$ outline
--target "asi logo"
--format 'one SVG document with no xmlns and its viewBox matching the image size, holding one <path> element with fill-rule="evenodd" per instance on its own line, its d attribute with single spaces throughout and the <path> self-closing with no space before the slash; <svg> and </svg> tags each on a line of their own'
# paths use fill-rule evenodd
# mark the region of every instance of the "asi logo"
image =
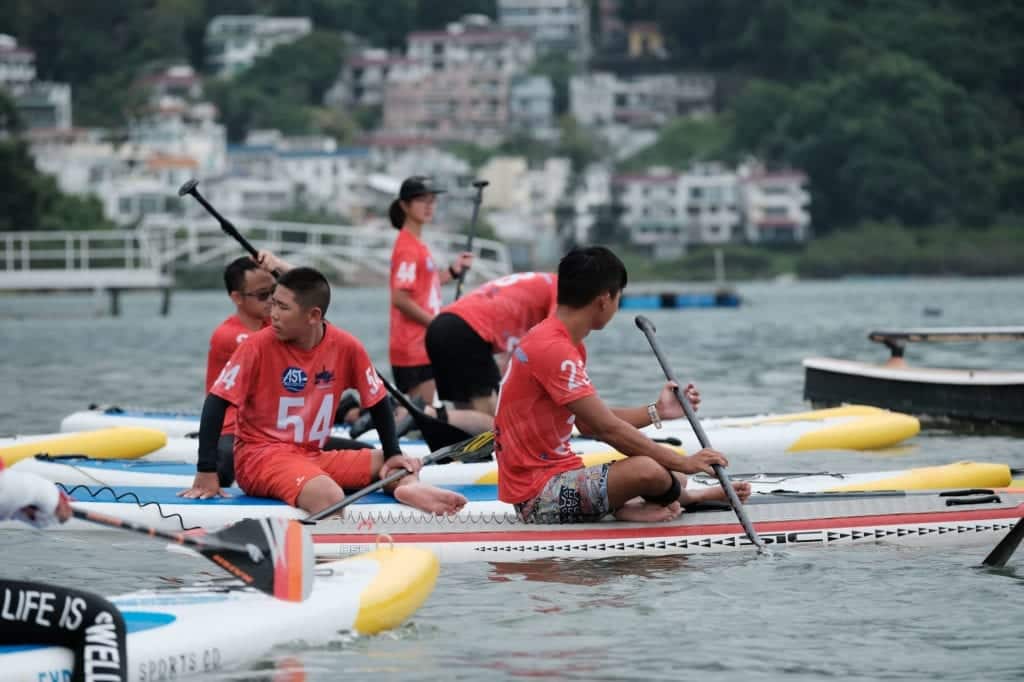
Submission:
<svg viewBox="0 0 1024 682">
<path fill-rule="evenodd" d="M 284 372 L 282 376 L 282 385 L 287 391 L 295 393 L 303 390 L 308 382 L 308 377 L 304 370 L 297 367 L 288 367 Z"/>
</svg>

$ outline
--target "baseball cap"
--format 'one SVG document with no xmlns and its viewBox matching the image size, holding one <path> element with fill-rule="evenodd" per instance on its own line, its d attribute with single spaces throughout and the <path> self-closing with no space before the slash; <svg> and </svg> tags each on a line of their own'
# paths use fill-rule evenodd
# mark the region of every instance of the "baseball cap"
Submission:
<svg viewBox="0 0 1024 682">
<path fill-rule="evenodd" d="M 431 184 L 430 179 L 424 176 L 412 176 L 403 181 L 399 193 L 399 200 L 407 201 L 420 196 L 428 194 L 438 194 L 443 193 L 446 191 L 436 187 Z"/>
</svg>

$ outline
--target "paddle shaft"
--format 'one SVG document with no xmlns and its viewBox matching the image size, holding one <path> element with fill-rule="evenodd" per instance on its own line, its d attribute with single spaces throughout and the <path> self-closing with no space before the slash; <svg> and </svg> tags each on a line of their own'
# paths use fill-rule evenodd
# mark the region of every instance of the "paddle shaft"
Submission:
<svg viewBox="0 0 1024 682">
<path fill-rule="evenodd" d="M 668 380 L 677 384 L 673 389 L 673 393 L 681 406 L 702 447 L 711 448 L 710 442 L 700 423 L 692 406 L 679 386 L 674 374 L 662 352 L 654 335 L 655 330 L 652 322 L 642 315 L 635 318 L 636 323 L 646 337 L 660 365 L 665 376 Z M 756 533 L 732 485 L 730 478 L 721 465 L 713 464 L 712 468 L 731 505 L 748 537 L 758 548 L 762 552 L 768 551 L 763 542 Z"/>
<path fill-rule="evenodd" d="M 482 201 L 482 194 L 484 189 L 489 183 L 486 181 L 477 181 L 472 184 L 477 190 L 474 200 L 472 216 L 467 240 L 466 251 L 471 253 L 480 209 Z M 456 287 L 455 298 L 456 302 L 460 297 L 467 268 L 463 268 L 458 274 Z"/>
<path fill-rule="evenodd" d="M 407 469 L 399 469 L 350 495 L 346 495 L 345 499 L 302 519 L 304 521 L 318 521 L 337 513 L 349 505 L 378 491 L 387 485 L 412 473 Z M 423 458 L 423 465 L 432 464 L 443 457 L 447 457 L 446 453 L 439 452 L 430 454 Z"/>
<path fill-rule="evenodd" d="M 219 213 L 197 189 L 197 184 L 194 180 L 188 182 L 179 190 L 179 194 L 187 194 L 193 196 L 203 207 L 209 214 L 217 220 L 223 231 L 236 240 L 250 255 L 254 260 L 258 258 L 258 252 L 255 248 L 240 232 L 232 223 Z M 279 272 L 275 270 L 272 273 L 276 278 L 280 276 Z"/>
<path fill-rule="evenodd" d="M 71 512 L 75 518 L 113 528 L 126 530 L 153 537 L 164 539 L 178 544 L 190 546 L 210 551 L 224 551 L 235 552 L 248 555 L 258 562 L 262 557 L 262 552 L 254 544 L 242 545 L 209 539 L 190 536 L 183 533 L 174 533 L 160 530 L 154 527 L 139 524 L 126 520 L 94 512 L 81 510 L 73 507 Z"/>
</svg>

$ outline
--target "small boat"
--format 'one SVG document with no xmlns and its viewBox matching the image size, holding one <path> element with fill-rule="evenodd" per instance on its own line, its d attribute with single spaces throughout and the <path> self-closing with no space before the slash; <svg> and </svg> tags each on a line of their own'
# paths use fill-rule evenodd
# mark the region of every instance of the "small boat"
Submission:
<svg viewBox="0 0 1024 682">
<path fill-rule="evenodd" d="M 849 405 L 837 408 L 795 413 L 741 417 L 706 418 L 702 420 L 703 428 L 717 449 L 730 455 L 812 451 L 817 450 L 866 450 L 890 447 L 916 435 L 921 427 L 917 418 L 869 406 Z M 142 409 L 94 408 L 69 415 L 62 422 L 62 429 L 73 430 L 125 425 L 146 426 L 166 431 L 169 437 L 166 446 L 147 455 L 146 459 L 152 461 L 196 461 L 197 445 L 194 435 L 198 427 L 198 414 L 172 413 Z M 701 447 L 686 418 L 663 422 L 664 429 L 646 428 L 642 431 L 650 437 L 681 448 L 687 452 L 694 452 Z M 581 454 L 607 454 L 610 448 L 601 441 L 578 437 L 573 440 L 573 449 Z M 403 453 L 424 457 L 430 451 L 423 440 L 404 437 L 401 442 Z M 374 446 L 380 445 L 375 430 L 359 435 L 359 440 Z M 347 427 L 334 427 L 333 435 L 349 437 Z"/>
<path fill-rule="evenodd" d="M 885 365 L 818 357 L 803 360 L 805 374 L 804 397 L 817 407 L 848 403 L 868 404 L 921 416 L 1024 426 L 1024 371 L 1000 371 L 965 369 L 945 369 L 908 366 L 904 359 L 905 345 L 910 342 L 943 342 L 1024 340 L 1024 327 L 979 327 L 975 328 L 932 328 L 871 332 L 868 338 L 889 348 L 892 356 Z"/>
<path fill-rule="evenodd" d="M 109 598 L 123 614 L 127 628 L 128 679 L 134 681 L 169 680 L 201 675 L 222 675 L 285 644 L 300 641 L 312 647 L 337 641 L 339 632 L 372 634 L 398 626 L 416 611 L 432 592 L 439 569 L 437 558 L 430 552 L 407 547 L 390 547 L 317 566 L 312 596 L 299 603 L 278 600 L 234 581 L 213 580 L 210 586 L 178 587 L 137 592 Z M 57 646 L 27 645 L 0 645 L 0 669 L 4 680 L 71 680 L 72 651 Z M 94 679 L 110 679 L 105 674 Z"/>
<path fill-rule="evenodd" d="M 673 291 L 651 292 L 637 292 L 623 293 L 619 307 L 626 310 L 673 309 L 700 308 L 738 308 L 741 304 L 741 298 L 735 291 L 728 289 L 724 289 L 711 292 L 679 292 Z"/>
<path fill-rule="evenodd" d="M 317 556 L 336 558 L 373 549 L 382 533 L 397 545 L 410 545 L 434 551 L 443 561 L 512 560 L 565 557 L 589 558 L 654 554 L 683 554 L 734 551 L 753 547 L 728 505 L 706 504 L 690 509 L 674 521 L 663 523 L 629 523 L 606 520 L 594 523 L 559 525 L 524 524 L 516 518 L 512 506 L 496 500 L 493 486 L 452 486 L 470 501 L 458 515 L 434 516 L 397 503 L 390 496 L 373 492 L 345 509 L 344 518 L 319 521 L 311 528 Z M 1024 489 L 973 488 L 922 492 L 893 491 L 857 492 L 770 492 L 753 495 L 745 506 L 748 516 L 767 544 L 799 544 L 816 545 L 880 542 L 898 544 L 946 544 L 989 543 L 1024 515 Z M 73 486 L 68 488 L 78 507 L 169 530 L 190 530 L 196 527 L 216 528 L 243 518 L 270 516 L 303 519 L 304 512 L 276 501 L 242 496 L 204 500 L 186 500 L 176 496 L 177 488 L 130 488 Z M 82 530 L 88 525 L 72 520 L 57 529 Z"/>
</svg>

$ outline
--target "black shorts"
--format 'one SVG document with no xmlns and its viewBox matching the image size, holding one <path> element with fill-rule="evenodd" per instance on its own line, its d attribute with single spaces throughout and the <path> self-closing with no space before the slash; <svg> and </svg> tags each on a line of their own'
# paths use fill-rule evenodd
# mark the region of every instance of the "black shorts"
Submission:
<svg viewBox="0 0 1024 682">
<path fill-rule="evenodd" d="M 490 344 L 481 338 L 463 319 L 452 313 L 440 313 L 428 326 L 425 339 L 427 352 L 433 367 L 439 397 L 443 400 L 459 403 L 469 403 L 473 398 L 487 397 L 498 390 L 501 378 Z"/>
<path fill-rule="evenodd" d="M 432 366 L 428 364 L 419 366 L 392 366 L 393 375 L 396 386 L 401 393 L 406 393 L 411 389 L 421 384 L 434 378 L 434 374 Z"/>
</svg>

